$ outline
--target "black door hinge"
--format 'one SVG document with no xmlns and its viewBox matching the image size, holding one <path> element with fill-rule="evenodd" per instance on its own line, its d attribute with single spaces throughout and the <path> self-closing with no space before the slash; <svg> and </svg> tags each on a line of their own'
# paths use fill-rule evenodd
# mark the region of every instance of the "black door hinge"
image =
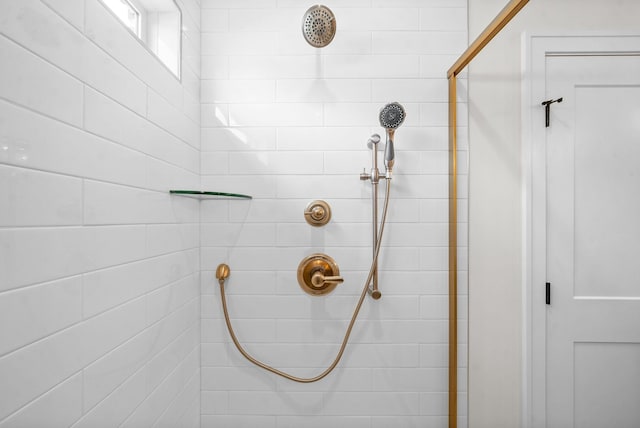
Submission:
<svg viewBox="0 0 640 428">
<path fill-rule="evenodd" d="M 551 297 L 551 285 L 548 281 L 546 284 L 545 301 L 547 305 L 550 305 Z"/>
</svg>

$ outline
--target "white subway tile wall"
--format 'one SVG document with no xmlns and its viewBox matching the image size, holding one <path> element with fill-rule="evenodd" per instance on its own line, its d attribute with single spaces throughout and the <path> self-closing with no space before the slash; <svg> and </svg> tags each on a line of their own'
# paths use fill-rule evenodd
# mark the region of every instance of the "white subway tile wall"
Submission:
<svg viewBox="0 0 640 428">
<path fill-rule="evenodd" d="M 183 76 L 179 81 L 97 0 L 10 0 L 2 3 L 0 18 L 0 256 L 0 427 L 90 427 L 139 426 L 200 427 L 200 323 L 199 208 L 196 200 L 170 196 L 168 190 L 175 187 L 196 188 L 200 185 L 200 5 L 198 0 L 177 0 L 183 12 Z"/>
<path fill-rule="evenodd" d="M 200 206 L 202 341 L 202 428 L 217 427 L 443 427 L 447 426 L 448 258 L 448 97 L 446 71 L 467 45 L 466 0 L 348 0 L 329 5 L 337 19 L 337 34 L 331 44 L 319 50 L 308 45 L 302 36 L 301 19 L 310 4 L 297 0 L 202 0 L 201 185 L 205 189 L 251 194 L 254 200 L 203 201 Z M 366 300 L 343 358 L 335 372 L 316 384 L 298 384 L 262 371 L 242 358 L 231 342 L 223 320 L 215 269 L 220 262 L 230 263 L 232 273 L 227 285 L 228 306 L 237 335 L 249 352 L 269 364 L 300 376 L 316 375 L 329 365 L 338 350 L 371 261 L 371 184 L 359 180 L 359 172 L 372 166 L 366 143 L 371 133 L 385 134 L 378 122 L 379 109 L 392 100 L 404 104 L 408 118 L 396 133 L 396 162 L 388 219 L 379 263 L 382 300 Z M 295 277 L 299 261 L 313 252 L 325 252 L 336 259 L 346 282 L 328 297 L 311 297 L 302 292 Z M 460 187 L 460 292 L 460 426 L 466 426 L 466 284 L 466 190 Z M 304 208 L 313 199 L 325 199 L 333 209 L 332 221 L 323 228 L 312 228 L 303 219 Z M 466 87 L 463 74 L 459 88 L 460 182 L 466 173 Z"/>
<path fill-rule="evenodd" d="M 11 0 L 3 3 L 0 19 L 0 331 L 0 427 L 42 427 L 150 426 L 183 427 L 444 427 L 447 422 L 447 205 L 448 167 L 446 70 L 467 44 L 466 0 L 348 0 L 332 6 L 339 27 L 335 40 L 323 50 L 308 46 L 301 35 L 301 17 L 310 5 L 297 0 L 176 0 L 182 11 L 182 79 L 177 79 L 96 0 Z M 396 135 L 396 165 L 387 227 L 379 263 L 382 300 L 365 302 L 343 359 L 335 372 L 316 384 L 296 384 L 253 367 L 232 346 L 223 321 L 214 271 L 219 262 L 230 263 L 229 307 L 237 333 L 249 351 L 277 367 L 308 377 L 322 371 L 335 356 L 371 261 L 371 186 L 357 177 L 371 163 L 366 141 L 372 133 L 384 134 L 377 121 L 379 108 L 391 100 L 403 103 L 409 116 Z M 328 297 L 307 297 L 296 284 L 298 261 L 315 251 L 335 256 L 346 282 Z M 459 86 L 460 192 L 460 318 L 466 319 L 466 85 L 463 74 Z M 254 200 L 197 200 L 168 195 L 169 188 L 199 188 L 253 195 Z M 304 222 L 302 211 L 312 199 L 326 199 L 333 208 L 333 220 L 324 228 L 312 228 Z M 466 426 L 466 324 L 460 323 L 459 423 Z"/>
</svg>

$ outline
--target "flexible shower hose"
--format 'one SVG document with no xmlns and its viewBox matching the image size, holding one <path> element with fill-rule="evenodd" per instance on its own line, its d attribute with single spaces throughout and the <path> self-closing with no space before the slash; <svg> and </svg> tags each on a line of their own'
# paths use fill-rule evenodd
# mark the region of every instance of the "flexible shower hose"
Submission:
<svg viewBox="0 0 640 428">
<path fill-rule="evenodd" d="M 370 269 L 361 294 L 346 331 L 340 348 L 334 360 L 329 367 L 315 377 L 307 378 L 298 377 L 284 372 L 268 365 L 258 360 L 245 351 L 239 342 L 233 330 L 228 312 L 224 286 L 225 280 L 225 276 L 220 276 L 219 282 L 222 304 L 226 325 L 233 342 L 240 353 L 248 360 L 255 365 L 275 374 L 296 382 L 305 383 L 310 383 L 318 381 L 327 376 L 338 364 L 346 348 L 349 338 L 358 315 L 367 293 L 377 262 L 385 225 L 390 191 L 390 179 L 386 179 L 385 200 L 381 223 L 379 228 L 378 239 L 374 255 Z"/>
</svg>

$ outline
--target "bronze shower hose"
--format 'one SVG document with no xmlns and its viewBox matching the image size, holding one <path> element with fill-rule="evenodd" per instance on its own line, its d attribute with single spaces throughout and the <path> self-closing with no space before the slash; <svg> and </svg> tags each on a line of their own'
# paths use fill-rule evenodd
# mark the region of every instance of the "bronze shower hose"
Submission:
<svg viewBox="0 0 640 428">
<path fill-rule="evenodd" d="M 375 256 L 372 261 L 368 276 L 364 284 L 363 290 L 355 308 L 339 350 L 334 360 L 329 367 L 317 376 L 309 378 L 304 378 L 291 375 L 268 365 L 254 358 L 243 349 L 236 336 L 232 327 L 228 312 L 224 287 L 224 284 L 230 273 L 230 269 L 228 265 L 224 264 L 219 265 L 216 272 L 216 276 L 219 282 L 222 304 L 226 325 L 232 340 L 239 352 L 248 360 L 252 363 L 270 372 L 296 382 L 305 383 L 310 383 L 318 381 L 327 376 L 338 364 L 345 350 L 353 327 L 364 300 L 368 292 L 368 288 L 377 262 L 386 220 L 390 189 L 390 179 L 386 180 L 385 202 L 378 236 L 379 238 L 375 250 Z"/>
</svg>

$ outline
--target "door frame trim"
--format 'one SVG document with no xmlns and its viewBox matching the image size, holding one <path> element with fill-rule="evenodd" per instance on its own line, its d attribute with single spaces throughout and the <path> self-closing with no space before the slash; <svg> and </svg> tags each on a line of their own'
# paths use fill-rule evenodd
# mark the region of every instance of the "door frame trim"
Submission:
<svg viewBox="0 0 640 428">
<path fill-rule="evenodd" d="M 523 427 L 546 427 L 545 381 L 546 365 L 546 307 L 544 303 L 546 276 L 546 130 L 544 126 L 544 109 L 539 102 L 554 94 L 546 94 L 546 58 L 550 56 L 625 54 L 640 54 L 640 34 L 599 33 L 573 34 L 523 34 L 522 132 L 523 234 L 523 308 Z"/>
</svg>

